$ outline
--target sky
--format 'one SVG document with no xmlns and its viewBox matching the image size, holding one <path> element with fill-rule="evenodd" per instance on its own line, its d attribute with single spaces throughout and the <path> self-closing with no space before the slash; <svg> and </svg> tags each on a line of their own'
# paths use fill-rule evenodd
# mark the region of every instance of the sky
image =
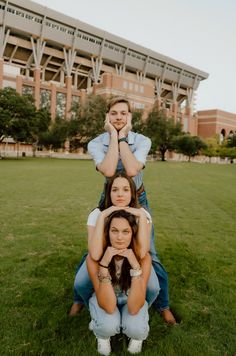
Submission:
<svg viewBox="0 0 236 356">
<path fill-rule="evenodd" d="M 89 24 L 138 44 L 208 73 L 208 79 L 201 81 L 197 91 L 195 110 L 219 109 L 236 114 L 236 0 L 108 0 L 34 0 L 36 2 Z"/>
</svg>

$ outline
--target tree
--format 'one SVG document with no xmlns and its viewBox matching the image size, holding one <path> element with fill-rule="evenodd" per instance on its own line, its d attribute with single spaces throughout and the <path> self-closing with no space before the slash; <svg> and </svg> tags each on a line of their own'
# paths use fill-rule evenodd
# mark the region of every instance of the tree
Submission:
<svg viewBox="0 0 236 356">
<path fill-rule="evenodd" d="M 11 115 L 10 111 L 5 109 L 1 107 L 0 108 L 0 143 L 5 137 L 9 136 L 8 131 L 9 133 L 9 125 L 11 117 Z"/>
<path fill-rule="evenodd" d="M 41 134 L 39 139 L 39 143 L 50 149 L 56 149 L 63 148 L 66 141 L 69 135 L 70 121 L 68 121 L 60 117 L 56 117 L 55 122 L 52 123 L 48 130 Z"/>
<path fill-rule="evenodd" d="M 232 163 L 233 163 L 233 159 L 235 159 L 236 157 L 236 147 L 232 147 L 222 146 L 219 151 L 219 156 L 222 158 L 228 158 L 231 162 Z"/>
<path fill-rule="evenodd" d="M 231 135 L 227 138 L 226 146 L 229 147 L 236 147 L 236 133 Z"/>
<path fill-rule="evenodd" d="M 163 111 L 159 111 L 155 107 L 149 114 L 147 118 L 143 132 L 146 136 L 150 137 L 152 141 L 151 153 L 156 153 L 157 149 L 160 152 L 162 161 L 165 161 L 165 154 L 167 150 L 174 150 L 173 142 L 175 137 L 182 134 L 182 127 L 180 122 L 175 122 L 173 118 L 166 116 Z"/>
<path fill-rule="evenodd" d="M 137 110 L 132 112 L 132 131 L 137 132 L 141 134 L 144 132 L 145 124 L 143 120 L 143 111 L 141 110 Z"/>
<path fill-rule="evenodd" d="M 76 119 L 78 127 L 77 125 L 78 130 L 77 135 L 73 136 L 74 141 L 76 139 L 79 146 L 85 148 L 86 148 L 89 141 L 104 131 L 104 123 L 106 114 L 107 104 L 106 99 L 98 95 L 93 94 L 88 96 L 84 103 L 79 106 L 78 115 Z"/>
<path fill-rule="evenodd" d="M 211 158 L 219 156 L 220 145 L 219 142 L 219 137 L 217 134 L 217 136 L 209 138 L 205 140 L 206 147 L 202 149 L 202 154 L 208 157 L 209 157 L 209 162 L 211 162 Z"/>
<path fill-rule="evenodd" d="M 47 109 L 43 108 L 44 109 L 39 109 L 36 113 L 34 119 L 30 128 L 30 135 L 29 140 L 32 144 L 33 150 L 33 156 L 35 156 L 37 147 L 40 141 L 44 134 L 48 132 L 50 123 L 51 121 L 51 116 Z"/>
<path fill-rule="evenodd" d="M 0 117 L 1 125 L 0 123 L 1 132 L 1 136 L 10 136 L 17 142 L 27 142 L 30 136 L 30 129 L 33 123 L 36 112 L 36 110 L 33 97 L 29 95 L 23 96 L 17 93 L 15 89 L 8 87 L 0 90 Z"/>
<path fill-rule="evenodd" d="M 175 148 L 178 153 L 181 153 L 189 157 L 189 162 L 191 159 L 191 157 L 195 157 L 194 156 L 199 154 L 201 150 L 206 148 L 207 147 L 205 143 L 197 136 L 192 136 L 188 134 L 184 134 L 184 135 L 177 137 L 174 142 Z"/>
</svg>

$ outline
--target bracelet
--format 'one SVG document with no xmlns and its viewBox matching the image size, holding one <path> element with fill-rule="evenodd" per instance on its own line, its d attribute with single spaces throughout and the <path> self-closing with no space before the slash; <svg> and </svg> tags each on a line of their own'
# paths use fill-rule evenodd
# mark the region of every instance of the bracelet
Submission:
<svg viewBox="0 0 236 356">
<path fill-rule="evenodd" d="M 104 279 L 99 282 L 102 284 L 111 284 L 112 283 L 111 280 L 105 279 Z"/>
<path fill-rule="evenodd" d="M 101 267 L 108 269 L 109 267 L 110 266 L 106 266 L 100 263 L 100 262 L 97 264 Z"/>
<path fill-rule="evenodd" d="M 141 268 L 139 269 L 130 269 L 130 276 L 133 277 L 137 277 L 142 275 L 142 269 Z"/>
<path fill-rule="evenodd" d="M 101 275 L 99 272 L 98 274 L 98 278 L 100 283 L 111 283 L 112 278 L 111 277 L 109 274 L 104 276 L 105 275 Z"/>
<path fill-rule="evenodd" d="M 141 268 L 141 266 L 139 265 L 136 266 L 131 269 L 136 270 L 140 270 Z"/>
<path fill-rule="evenodd" d="M 119 138 L 118 141 L 118 143 L 123 142 L 129 143 L 128 142 L 128 141 L 126 137 L 122 137 L 124 138 Z"/>
<path fill-rule="evenodd" d="M 131 277 L 132 282 L 134 280 L 140 280 L 141 278 L 141 276 L 135 276 Z"/>
</svg>

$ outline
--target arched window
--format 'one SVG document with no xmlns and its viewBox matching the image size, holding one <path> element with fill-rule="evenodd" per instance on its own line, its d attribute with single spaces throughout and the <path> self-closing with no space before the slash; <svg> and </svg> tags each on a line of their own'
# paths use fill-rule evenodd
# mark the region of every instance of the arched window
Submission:
<svg viewBox="0 0 236 356">
<path fill-rule="evenodd" d="M 225 129 L 222 129 L 220 133 L 220 142 L 221 144 L 224 140 L 225 139 L 226 133 Z"/>
</svg>

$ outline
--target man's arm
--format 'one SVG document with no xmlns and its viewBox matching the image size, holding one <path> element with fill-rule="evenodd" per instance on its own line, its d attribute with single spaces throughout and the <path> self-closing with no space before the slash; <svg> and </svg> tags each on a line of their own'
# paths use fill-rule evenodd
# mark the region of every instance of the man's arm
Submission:
<svg viewBox="0 0 236 356">
<path fill-rule="evenodd" d="M 97 166 L 98 171 L 102 173 L 105 177 L 111 177 L 115 174 L 118 162 L 119 155 L 118 144 L 117 132 L 115 129 L 110 135 L 110 141 L 108 150 L 104 158 L 101 163 L 100 162 Z"/>
<path fill-rule="evenodd" d="M 136 159 L 134 155 L 131 151 L 129 147 L 128 143 L 127 143 L 123 141 L 119 143 L 120 156 L 125 170 L 127 175 L 131 177 L 133 177 L 137 175 L 140 170 L 142 170 L 142 169 L 144 165 Z"/>
<path fill-rule="evenodd" d="M 88 152 L 92 157 L 96 165 L 97 170 L 102 173 L 106 177 L 111 177 L 115 174 L 118 162 L 119 156 L 118 138 L 118 134 L 115 128 L 110 124 L 108 115 L 106 116 L 105 125 L 105 129 L 109 135 L 110 138 L 108 150 L 105 154 L 103 143 L 101 137 L 99 136 L 88 143 Z"/>
<path fill-rule="evenodd" d="M 147 155 L 151 147 L 151 143 L 150 139 L 142 135 L 140 135 L 139 141 L 138 139 L 135 143 L 136 148 L 134 153 L 132 153 L 128 144 L 126 141 L 119 142 L 119 147 L 120 157 L 122 161 L 125 170 L 128 176 L 133 177 L 137 175 L 143 168 L 145 164 Z M 127 119 L 127 124 L 120 130 L 118 138 L 121 139 L 128 136 L 128 134 L 131 130 L 132 126 L 131 121 L 132 117 L 130 113 Z"/>
<path fill-rule="evenodd" d="M 123 165 L 128 176 L 134 177 L 135 176 L 142 170 L 145 165 L 146 159 L 147 156 L 151 146 L 151 140 L 143 135 L 138 135 L 140 136 L 136 139 L 135 146 L 135 151 L 132 153 L 129 146 L 125 141 L 121 141 L 119 144 L 120 155 Z"/>
</svg>

